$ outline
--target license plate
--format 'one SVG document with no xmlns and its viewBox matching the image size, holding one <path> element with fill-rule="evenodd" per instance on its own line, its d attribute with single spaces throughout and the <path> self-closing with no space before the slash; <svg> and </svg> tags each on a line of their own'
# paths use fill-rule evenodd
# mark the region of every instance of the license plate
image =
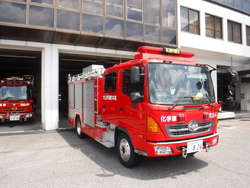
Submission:
<svg viewBox="0 0 250 188">
<path fill-rule="evenodd" d="M 196 141 L 190 142 L 187 143 L 187 153 L 191 153 L 195 152 L 202 151 L 203 143 L 203 142 L 201 139 L 200 141 Z"/>
<path fill-rule="evenodd" d="M 10 115 L 10 121 L 19 121 L 20 120 L 20 116 L 18 115 Z"/>
</svg>

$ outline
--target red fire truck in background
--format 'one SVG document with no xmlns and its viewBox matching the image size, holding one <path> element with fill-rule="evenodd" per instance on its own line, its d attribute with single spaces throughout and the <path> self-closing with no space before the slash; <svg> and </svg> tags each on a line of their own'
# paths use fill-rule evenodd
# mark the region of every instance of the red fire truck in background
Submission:
<svg viewBox="0 0 250 188">
<path fill-rule="evenodd" d="M 193 58 L 194 54 L 173 49 L 161 48 L 143 46 L 138 48 L 139 53 L 135 55 L 134 59 L 114 66 L 105 70 L 103 66 L 99 65 L 93 65 L 83 69 L 83 73 L 69 77 L 68 83 L 69 95 L 69 107 L 68 122 L 76 128 L 77 137 L 81 138 L 87 135 L 105 146 L 109 148 L 116 147 L 120 162 L 126 167 L 131 167 L 137 163 L 139 154 L 149 157 L 159 157 L 175 155 L 181 155 L 185 158 L 187 155 L 191 155 L 204 149 L 206 150 L 218 144 L 219 136 L 217 131 L 218 115 L 218 110 L 221 105 L 216 102 L 213 85 L 211 77 L 211 72 L 215 69 L 207 65 L 200 64 Z"/>
<path fill-rule="evenodd" d="M 2 78 L 0 80 L 0 120 L 1 122 L 10 121 L 28 121 L 32 122 L 34 117 L 34 77 L 31 75 L 23 75 L 22 77 L 12 76 L 14 77 Z"/>
</svg>

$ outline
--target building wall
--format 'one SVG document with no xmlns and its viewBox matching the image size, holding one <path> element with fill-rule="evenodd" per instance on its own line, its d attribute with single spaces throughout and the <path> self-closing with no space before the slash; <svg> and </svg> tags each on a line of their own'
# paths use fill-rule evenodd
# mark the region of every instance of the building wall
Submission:
<svg viewBox="0 0 250 188">
<path fill-rule="evenodd" d="M 246 26 L 250 26 L 250 18 L 249 14 L 244 14 L 242 13 L 204 0 L 195 0 L 189 1 L 183 0 L 179 0 L 177 5 L 179 18 L 178 19 L 178 47 L 183 50 L 195 52 L 195 55 L 199 62 L 211 65 L 215 67 L 220 66 L 231 66 L 236 68 L 250 63 L 250 47 L 247 42 Z M 195 10 L 199 11 L 200 21 L 200 34 L 192 34 L 187 32 L 181 31 L 180 8 L 181 6 Z M 206 27 L 205 14 L 210 14 L 222 18 L 223 39 L 219 39 L 211 38 L 206 36 Z M 241 110 L 250 110 L 250 95 L 249 91 L 250 83 L 245 83 L 243 84 L 239 83 L 236 87 L 236 100 L 241 102 Z M 227 22 L 228 20 L 236 22 L 241 24 L 242 38 L 242 44 L 235 43 L 228 40 L 228 35 Z M 214 77 L 214 84 L 217 91 L 216 76 L 212 76 Z M 241 94 L 245 93 L 245 98 L 241 100 Z"/>
<path fill-rule="evenodd" d="M 200 12 L 200 35 L 191 34 L 186 32 L 181 31 L 180 20 L 178 22 L 178 31 L 179 41 L 178 45 L 180 48 L 185 47 L 192 48 L 214 52 L 221 53 L 225 55 L 229 54 L 235 56 L 245 57 L 249 59 L 250 55 L 249 54 L 250 46 L 246 46 L 246 26 L 250 26 L 250 16 L 229 9 L 203 0 L 194 0 L 190 1 L 182 0 L 178 0 L 178 8 L 182 6 L 196 10 Z M 220 17 L 223 19 L 223 39 L 217 39 L 206 37 L 206 32 L 205 13 L 206 13 Z M 234 21 L 242 24 L 242 44 L 239 44 L 228 41 L 227 19 L 228 20 Z M 180 10 L 177 11 L 180 12 Z"/>
</svg>

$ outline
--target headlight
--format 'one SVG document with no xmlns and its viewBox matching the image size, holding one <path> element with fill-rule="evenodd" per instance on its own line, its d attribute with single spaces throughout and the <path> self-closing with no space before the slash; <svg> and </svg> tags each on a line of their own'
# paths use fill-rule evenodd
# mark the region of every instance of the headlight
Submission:
<svg viewBox="0 0 250 188">
<path fill-rule="evenodd" d="M 21 103 L 20 106 L 29 106 L 31 104 L 27 103 Z"/>
<path fill-rule="evenodd" d="M 172 153 L 172 149 L 170 147 L 162 146 L 155 146 L 154 149 L 155 149 L 155 153 L 156 155 L 160 155 L 171 154 Z"/>
<path fill-rule="evenodd" d="M 26 118 L 31 117 L 32 117 L 32 114 L 26 114 Z"/>
<path fill-rule="evenodd" d="M 213 139 L 212 144 L 213 145 L 215 145 L 218 141 L 218 137 L 217 137 Z"/>
</svg>

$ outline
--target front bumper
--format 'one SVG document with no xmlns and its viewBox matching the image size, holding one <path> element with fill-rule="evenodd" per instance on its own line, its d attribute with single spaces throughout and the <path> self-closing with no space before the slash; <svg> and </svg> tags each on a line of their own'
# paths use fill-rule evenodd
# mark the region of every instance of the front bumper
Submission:
<svg viewBox="0 0 250 188">
<path fill-rule="evenodd" d="M 27 119 L 32 118 L 34 117 L 34 113 L 32 112 L 26 112 L 24 113 L 0 113 L 0 120 L 1 122 L 8 121 L 23 121 L 21 120 L 27 121 Z"/>
<path fill-rule="evenodd" d="M 210 135 L 192 139 L 176 141 L 172 141 L 166 142 L 167 141 L 161 142 L 147 142 L 147 151 L 143 151 L 135 150 L 136 153 L 144 155 L 150 157 L 159 157 L 166 156 L 179 155 L 183 155 L 183 152 L 185 152 L 187 147 L 188 142 L 202 141 L 202 149 L 207 149 L 214 146 L 218 144 L 219 138 L 219 134 L 217 133 L 215 133 Z M 161 149 L 166 152 L 157 152 L 157 149 L 161 148 Z"/>
</svg>

